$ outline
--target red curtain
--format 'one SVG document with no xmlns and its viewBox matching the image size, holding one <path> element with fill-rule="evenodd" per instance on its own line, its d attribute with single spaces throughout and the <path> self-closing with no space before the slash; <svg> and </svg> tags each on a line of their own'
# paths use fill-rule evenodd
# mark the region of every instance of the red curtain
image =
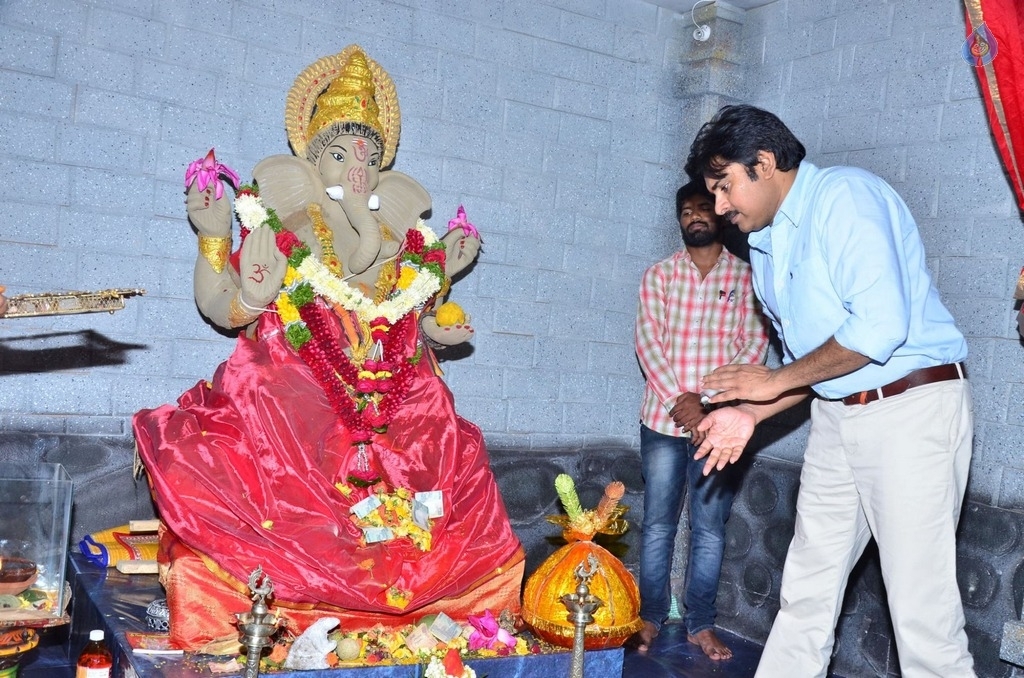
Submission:
<svg viewBox="0 0 1024 678">
<path fill-rule="evenodd" d="M 964 46 L 964 58 L 974 63 L 985 102 L 991 130 L 1004 163 L 1020 209 L 1024 212 L 1024 37 L 1024 3 L 1019 0 L 964 0 L 967 12 L 967 39 Z"/>
<path fill-rule="evenodd" d="M 1024 2 L 1020 0 L 964 0 L 967 16 L 967 36 L 963 48 L 963 58 L 974 65 L 984 99 L 990 127 L 1014 191 L 1019 209 L 1024 213 L 1024 39 Z M 1022 268 L 1014 295 L 1016 299 L 1024 299 L 1024 268 Z M 1024 337 L 1024 306 L 1017 315 L 1018 332 Z"/>
</svg>

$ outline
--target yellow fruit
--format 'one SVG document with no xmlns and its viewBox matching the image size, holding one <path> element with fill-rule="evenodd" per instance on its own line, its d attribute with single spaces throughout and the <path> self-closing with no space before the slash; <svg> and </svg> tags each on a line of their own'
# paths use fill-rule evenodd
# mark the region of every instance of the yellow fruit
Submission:
<svg viewBox="0 0 1024 678">
<path fill-rule="evenodd" d="M 435 319 L 438 326 L 445 327 L 466 323 L 465 311 L 455 302 L 450 301 L 443 304 L 437 309 Z"/>
</svg>

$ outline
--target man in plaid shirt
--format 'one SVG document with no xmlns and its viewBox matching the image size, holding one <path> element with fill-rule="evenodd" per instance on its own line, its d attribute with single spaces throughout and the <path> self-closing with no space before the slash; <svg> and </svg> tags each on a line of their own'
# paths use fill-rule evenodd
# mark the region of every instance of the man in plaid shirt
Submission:
<svg viewBox="0 0 1024 678">
<path fill-rule="evenodd" d="M 725 524 L 730 514 L 736 479 L 719 474 L 703 477 L 701 464 L 692 459 L 702 439 L 695 429 L 706 413 L 700 399 L 700 379 L 724 364 L 759 364 L 764 361 L 768 340 L 766 326 L 752 289 L 750 266 L 723 248 L 721 237 L 722 225 L 714 210 L 714 200 L 701 179 L 684 185 L 676 194 L 676 211 L 685 248 L 648 268 L 642 279 L 635 333 L 636 352 L 647 380 L 641 408 L 640 443 L 645 490 L 640 567 L 641 617 L 645 624 L 632 643 L 645 653 L 670 612 L 670 573 L 676 533 L 685 497 L 689 496 L 690 547 L 686 570 L 684 620 L 690 642 L 698 644 L 711 660 L 728 659 L 733 654 L 714 632 L 715 602 L 725 542 Z"/>
</svg>

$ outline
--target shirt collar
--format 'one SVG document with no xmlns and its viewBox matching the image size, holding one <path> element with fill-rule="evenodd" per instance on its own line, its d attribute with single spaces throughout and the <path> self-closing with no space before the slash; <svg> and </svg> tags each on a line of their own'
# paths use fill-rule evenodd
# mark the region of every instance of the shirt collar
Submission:
<svg viewBox="0 0 1024 678">
<path fill-rule="evenodd" d="M 803 215 L 807 207 L 807 203 L 805 199 L 813 180 L 813 176 L 818 172 L 818 168 L 813 164 L 807 161 L 801 161 L 794 182 L 782 203 L 772 223 L 773 225 L 780 221 L 780 217 L 797 226 L 801 223 Z"/>
<path fill-rule="evenodd" d="M 692 264 L 693 262 L 688 249 L 684 246 L 677 252 L 687 263 Z M 730 254 L 725 246 L 723 245 L 716 263 L 721 263 Z"/>
<path fill-rule="evenodd" d="M 769 226 L 758 231 L 751 233 L 748 240 L 750 246 L 765 251 L 769 251 L 770 229 L 775 226 L 788 223 L 795 227 L 799 225 L 807 208 L 806 196 L 813 181 L 813 177 L 819 170 L 814 164 L 804 160 L 798 167 L 794 182 L 779 208 L 773 220 Z"/>
</svg>

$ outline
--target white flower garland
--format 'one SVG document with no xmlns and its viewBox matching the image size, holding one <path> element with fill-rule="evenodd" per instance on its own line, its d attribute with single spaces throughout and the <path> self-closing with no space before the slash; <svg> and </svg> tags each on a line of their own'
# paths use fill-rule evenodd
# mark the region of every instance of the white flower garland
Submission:
<svg viewBox="0 0 1024 678">
<path fill-rule="evenodd" d="M 349 311 L 355 311 L 362 320 L 368 322 L 383 316 L 391 325 L 416 307 L 421 306 L 440 289 L 440 282 L 436 276 L 424 269 L 416 269 L 416 276 L 408 287 L 393 297 L 377 304 L 354 288 L 332 274 L 326 266 L 312 256 L 307 256 L 296 270 L 312 287 L 317 294 Z"/>
<path fill-rule="evenodd" d="M 316 293 L 331 302 L 357 314 L 361 320 L 368 322 L 383 316 L 391 325 L 417 307 L 424 305 L 441 287 L 441 281 L 426 268 L 413 267 L 417 274 L 407 288 L 390 298 L 377 305 L 359 290 L 351 286 L 331 273 L 329 269 L 311 253 L 302 262 L 296 271 L 300 276 L 308 281 Z M 251 231 L 264 226 L 269 217 L 260 197 L 250 194 L 244 194 L 237 197 L 234 207 L 242 226 Z M 416 229 L 423 235 L 426 246 L 437 242 L 437 235 L 421 220 L 417 220 Z"/>
<path fill-rule="evenodd" d="M 476 678 L 476 674 L 475 670 L 468 666 L 464 666 L 464 670 L 461 676 L 451 676 L 447 672 L 441 660 L 436 656 L 432 656 L 424 672 L 424 678 Z"/>
</svg>

